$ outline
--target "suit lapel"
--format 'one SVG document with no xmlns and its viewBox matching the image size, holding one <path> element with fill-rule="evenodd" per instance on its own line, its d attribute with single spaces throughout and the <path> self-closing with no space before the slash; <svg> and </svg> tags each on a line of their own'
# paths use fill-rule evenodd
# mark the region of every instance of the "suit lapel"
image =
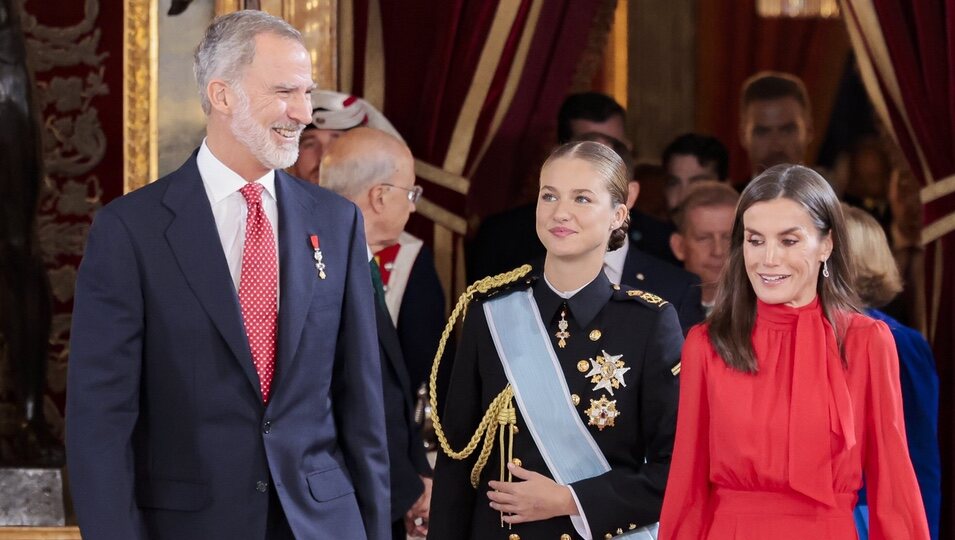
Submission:
<svg viewBox="0 0 955 540">
<path fill-rule="evenodd" d="M 411 397 L 410 379 L 404 360 L 399 339 L 395 328 L 388 313 L 382 309 L 376 300 L 375 306 L 378 336 L 379 342 L 388 362 L 395 373 L 407 406 L 412 408 Z"/>
<path fill-rule="evenodd" d="M 636 248 L 636 243 L 629 239 L 628 251 L 625 260 L 621 276 L 621 284 L 627 284 L 632 286 L 636 283 L 638 283 L 636 276 L 640 270 L 640 251 Z"/>
<path fill-rule="evenodd" d="M 309 240 L 309 234 L 317 234 L 321 240 L 323 231 L 314 226 L 315 199 L 282 171 L 276 171 L 275 181 L 279 214 L 280 301 L 278 328 L 277 371 L 277 382 L 273 389 L 282 383 L 282 373 L 288 373 L 299 343 L 316 279 L 315 263 Z"/>
<path fill-rule="evenodd" d="M 227 344 L 258 395 L 259 391 L 259 379 L 254 369 L 237 295 L 219 237 L 209 201 L 196 165 L 196 153 L 176 172 L 162 202 L 176 215 L 165 233 L 171 249 L 189 285 Z"/>
</svg>

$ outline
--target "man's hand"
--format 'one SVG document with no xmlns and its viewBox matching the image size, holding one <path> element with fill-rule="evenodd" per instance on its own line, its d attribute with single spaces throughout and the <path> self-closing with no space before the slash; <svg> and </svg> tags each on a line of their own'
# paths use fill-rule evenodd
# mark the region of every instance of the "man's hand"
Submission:
<svg viewBox="0 0 955 540">
<path fill-rule="evenodd" d="M 427 477 L 422 476 L 421 479 L 424 485 L 424 490 L 422 494 L 407 513 L 404 519 L 407 534 L 413 537 L 426 537 L 428 530 L 428 524 L 430 508 L 430 503 L 432 487 L 432 479 Z"/>
<path fill-rule="evenodd" d="M 536 521 L 558 516 L 579 514 L 569 487 L 558 484 L 549 478 L 511 463 L 507 467 L 514 477 L 523 480 L 522 482 L 502 482 L 492 481 L 488 484 L 494 491 L 488 491 L 491 508 L 505 513 L 503 520 L 508 523 L 519 523 Z"/>
</svg>

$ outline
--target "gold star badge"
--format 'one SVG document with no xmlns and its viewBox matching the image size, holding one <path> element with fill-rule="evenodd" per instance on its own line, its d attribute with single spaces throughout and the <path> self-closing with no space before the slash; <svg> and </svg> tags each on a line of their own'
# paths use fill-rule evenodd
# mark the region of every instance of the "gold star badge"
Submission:
<svg viewBox="0 0 955 540">
<path fill-rule="evenodd" d="M 620 415 L 616 408 L 616 400 L 608 400 L 605 395 L 598 400 L 590 400 L 590 406 L 585 412 L 589 418 L 588 425 L 595 426 L 601 431 L 605 428 L 614 426 L 616 417 Z"/>
<path fill-rule="evenodd" d="M 614 394 L 614 390 L 626 385 L 624 378 L 625 373 L 630 370 L 621 359 L 623 355 L 610 355 L 603 349 L 603 355 L 598 355 L 596 359 L 590 360 L 591 364 L 591 370 L 584 376 L 590 378 L 590 382 L 595 384 L 593 391 L 606 390 L 612 397 Z"/>
</svg>

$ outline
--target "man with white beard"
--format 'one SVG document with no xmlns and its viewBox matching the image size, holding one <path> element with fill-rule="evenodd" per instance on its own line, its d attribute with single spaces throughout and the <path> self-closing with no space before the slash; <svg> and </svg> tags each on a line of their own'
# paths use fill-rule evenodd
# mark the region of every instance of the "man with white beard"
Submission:
<svg viewBox="0 0 955 540">
<path fill-rule="evenodd" d="M 373 294 L 362 217 L 355 205 L 319 187 L 294 178 L 281 170 L 296 161 L 300 131 L 311 119 L 311 63 L 300 34 L 285 22 L 259 11 L 240 11 L 213 20 L 195 54 L 195 68 L 202 106 L 208 119 L 206 140 L 179 170 L 104 207 L 95 218 L 79 273 L 73 317 L 67 409 L 67 450 L 74 504 L 84 539 L 323 538 L 390 539 L 389 474 Z"/>
</svg>

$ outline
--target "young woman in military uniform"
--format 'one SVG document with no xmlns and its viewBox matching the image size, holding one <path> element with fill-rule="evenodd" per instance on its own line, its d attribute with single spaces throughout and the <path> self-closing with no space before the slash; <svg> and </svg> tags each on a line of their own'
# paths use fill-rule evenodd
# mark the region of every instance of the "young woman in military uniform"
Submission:
<svg viewBox="0 0 955 540">
<path fill-rule="evenodd" d="M 432 410 L 444 412 L 432 418 L 441 444 L 434 480 L 429 538 L 439 540 L 600 539 L 616 537 L 654 538 L 672 451 L 678 395 L 679 356 L 683 338 L 675 309 L 658 296 L 610 283 L 603 271 L 603 253 L 620 245 L 627 235 L 627 178 L 622 160 L 609 148 L 593 141 L 564 144 L 551 155 L 542 168 L 537 213 L 537 232 L 548 251 L 542 269 L 522 268 L 475 283 L 462 295 L 445 332 L 446 338 L 457 316 L 466 314 L 444 410 L 435 402 L 434 386 L 440 362 L 432 369 Z"/>
</svg>

